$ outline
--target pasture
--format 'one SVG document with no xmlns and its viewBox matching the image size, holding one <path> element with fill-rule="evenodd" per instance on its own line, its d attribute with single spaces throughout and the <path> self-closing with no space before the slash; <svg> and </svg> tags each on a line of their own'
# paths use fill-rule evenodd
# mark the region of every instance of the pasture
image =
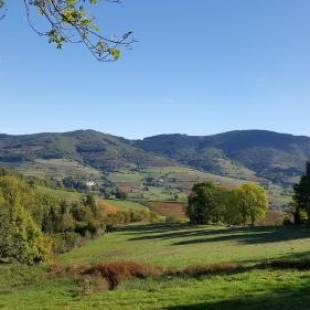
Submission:
<svg viewBox="0 0 310 310">
<path fill-rule="evenodd" d="M 61 266 L 88 266 L 99 263 L 118 261 L 131 261 L 159 266 L 174 271 L 191 266 L 199 266 L 229 262 L 241 264 L 244 269 L 201 275 L 186 275 L 178 274 L 129 280 L 121 283 L 115 290 L 109 291 L 89 292 L 87 288 L 88 282 L 81 285 L 75 278 L 50 274 L 45 266 L 37 267 L 26 267 L 2 264 L 0 268 L 0 308 L 7 309 L 165 309 L 212 309 L 252 309 L 256 310 L 271 309 L 307 309 L 310 301 L 310 271 L 293 268 L 257 268 L 256 265 L 277 259 L 286 259 L 290 261 L 308 260 L 310 251 L 310 228 L 280 227 L 247 227 L 229 228 L 218 226 L 202 226 L 193 228 L 184 224 L 162 225 L 134 225 L 124 226 L 114 233 L 107 234 L 57 258 L 55 262 Z"/>
</svg>

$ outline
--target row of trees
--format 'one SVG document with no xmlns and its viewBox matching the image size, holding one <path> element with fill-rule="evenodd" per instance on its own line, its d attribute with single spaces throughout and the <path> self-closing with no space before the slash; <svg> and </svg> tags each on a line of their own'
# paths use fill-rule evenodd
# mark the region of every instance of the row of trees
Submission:
<svg viewBox="0 0 310 310">
<path fill-rule="evenodd" d="M 254 183 L 244 184 L 237 188 L 232 190 L 228 190 L 208 182 L 195 184 L 189 197 L 186 212 L 192 224 L 214 224 L 223 223 L 233 225 L 247 224 L 248 223 L 254 225 L 258 219 L 264 218 L 269 205 L 267 195 L 264 189 L 260 186 Z"/>
</svg>

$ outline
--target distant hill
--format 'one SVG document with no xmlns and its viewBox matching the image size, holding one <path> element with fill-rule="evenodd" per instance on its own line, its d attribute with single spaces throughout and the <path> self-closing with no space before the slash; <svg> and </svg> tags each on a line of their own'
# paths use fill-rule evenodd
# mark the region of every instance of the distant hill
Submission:
<svg viewBox="0 0 310 310">
<path fill-rule="evenodd" d="M 295 136 L 287 134 L 282 134 L 269 131 L 255 130 L 248 130 L 244 131 L 235 131 L 209 136 L 191 136 L 175 134 L 171 135 L 163 135 L 146 138 L 134 144 L 146 151 L 155 153 L 170 158 L 180 163 L 201 170 L 205 170 L 217 174 L 241 178 L 245 177 L 254 176 L 265 178 L 276 183 L 284 185 L 288 185 L 296 181 L 305 168 L 305 163 L 310 157 L 310 138 L 303 136 Z"/>
<path fill-rule="evenodd" d="M 111 182 L 123 187 L 142 196 L 148 196 L 152 193 L 154 197 L 178 194 L 186 194 L 195 180 L 221 180 L 229 186 L 234 183 L 239 184 L 245 180 L 259 181 L 267 186 L 272 197 L 272 205 L 281 206 L 286 204 L 291 194 L 292 184 L 297 181 L 304 170 L 306 160 L 310 159 L 310 138 L 259 130 L 235 131 L 209 136 L 191 136 L 176 134 L 160 135 L 139 140 L 131 140 L 106 134 L 92 130 L 80 130 L 66 133 L 44 133 L 28 135 L 12 135 L 0 134 L 0 165 L 12 167 L 23 173 L 40 177 L 62 179 L 67 176 L 81 177 L 85 180 L 92 179 L 104 187 Z M 149 191 L 145 192 L 145 183 L 155 185 L 149 186 Z M 179 171 L 176 176 L 175 171 Z"/>
<path fill-rule="evenodd" d="M 29 135 L 11 136 L 13 135 L 0 135 L 0 162 L 5 165 L 15 164 L 33 161 L 37 159 L 66 159 L 73 160 L 103 171 L 109 171 L 123 169 L 130 169 L 143 168 L 147 166 L 164 166 L 173 164 L 171 160 L 145 151 L 143 149 L 133 146 L 128 140 L 110 135 L 91 130 L 81 130 L 65 133 L 44 133 Z"/>
</svg>

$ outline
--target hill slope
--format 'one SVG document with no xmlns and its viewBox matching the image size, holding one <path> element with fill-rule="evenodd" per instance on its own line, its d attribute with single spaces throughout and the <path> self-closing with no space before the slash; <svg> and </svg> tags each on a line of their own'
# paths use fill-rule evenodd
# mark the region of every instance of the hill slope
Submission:
<svg viewBox="0 0 310 310">
<path fill-rule="evenodd" d="M 94 180 L 99 184 L 106 186 L 106 180 L 124 188 L 133 193 L 135 197 L 142 196 L 154 199 L 156 197 L 170 197 L 180 193 L 187 193 L 194 182 L 222 177 L 229 187 L 235 179 L 237 184 L 245 180 L 259 181 L 269 187 L 274 205 L 281 206 L 287 203 L 293 183 L 297 181 L 304 170 L 305 161 L 310 157 L 310 138 L 259 130 L 235 131 L 209 136 L 190 136 L 177 134 L 169 135 L 162 135 L 146 138 L 142 140 L 130 140 L 90 130 L 81 130 L 65 133 L 46 133 L 16 136 L 0 134 L 0 165 L 11 166 L 24 173 L 49 178 L 54 177 L 61 180 L 66 176 L 81 177 L 85 180 Z M 173 167 L 182 172 L 183 180 L 176 176 Z M 189 169 L 194 169 L 195 176 L 188 177 Z M 145 192 L 147 182 L 149 191 Z M 205 174 L 198 177 L 201 173 Z"/>
<path fill-rule="evenodd" d="M 310 158 L 310 138 L 303 136 L 295 136 L 287 134 L 281 134 L 269 131 L 251 130 L 246 131 L 234 131 L 211 136 L 164 135 L 147 138 L 141 141 L 137 141 L 135 145 L 140 147 L 146 151 L 153 152 L 165 156 L 196 169 L 208 171 L 217 174 L 226 175 L 240 178 L 254 176 L 261 177 L 282 185 L 287 185 L 295 182 L 297 177 L 303 172 L 305 163 Z"/>
<path fill-rule="evenodd" d="M 147 152 L 130 144 L 128 140 L 110 135 L 91 130 L 81 130 L 77 131 L 64 133 L 46 133 L 30 135 L 13 136 L 9 135 L 0 135 L 0 162 L 8 165 L 34 161 L 37 159 L 67 159 L 88 165 L 94 168 L 105 171 L 117 170 L 124 168 L 131 169 L 149 166 L 164 166 L 170 164 L 172 161 Z"/>
</svg>

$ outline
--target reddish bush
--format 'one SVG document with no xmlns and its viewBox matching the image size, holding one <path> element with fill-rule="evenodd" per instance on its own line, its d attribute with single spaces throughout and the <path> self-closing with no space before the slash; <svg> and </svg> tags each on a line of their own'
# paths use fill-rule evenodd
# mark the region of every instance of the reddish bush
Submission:
<svg viewBox="0 0 310 310">
<path fill-rule="evenodd" d="M 110 289 L 114 289 L 121 281 L 127 280 L 131 278 L 145 278 L 149 276 L 160 276 L 162 273 L 162 269 L 158 267 L 143 264 L 132 262 L 114 262 L 102 264 L 92 267 L 88 269 L 83 272 L 84 275 L 94 275 L 96 276 L 100 275 L 108 281 Z"/>
</svg>

